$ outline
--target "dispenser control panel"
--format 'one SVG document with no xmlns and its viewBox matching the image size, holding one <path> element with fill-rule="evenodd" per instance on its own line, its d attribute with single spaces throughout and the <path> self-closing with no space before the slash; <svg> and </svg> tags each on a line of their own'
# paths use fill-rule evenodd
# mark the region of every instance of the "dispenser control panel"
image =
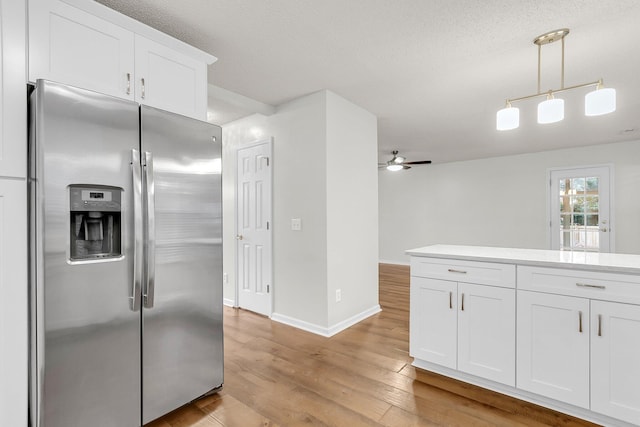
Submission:
<svg viewBox="0 0 640 427">
<path fill-rule="evenodd" d="M 71 186 L 70 189 L 70 209 L 73 211 L 90 211 L 94 210 L 109 211 L 121 211 L 121 189 L 109 189 L 87 188 Z"/>
</svg>

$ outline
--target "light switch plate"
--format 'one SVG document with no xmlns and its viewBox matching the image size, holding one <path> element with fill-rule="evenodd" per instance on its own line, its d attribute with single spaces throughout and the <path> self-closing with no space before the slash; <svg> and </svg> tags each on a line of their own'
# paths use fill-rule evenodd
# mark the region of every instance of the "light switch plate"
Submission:
<svg viewBox="0 0 640 427">
<path fill-rule="evenodd" d="M 291 221 L 291 229 L 294 231 L 301 231 L 302 227 L 300 218 L 292 218 Z"/>
</svg>

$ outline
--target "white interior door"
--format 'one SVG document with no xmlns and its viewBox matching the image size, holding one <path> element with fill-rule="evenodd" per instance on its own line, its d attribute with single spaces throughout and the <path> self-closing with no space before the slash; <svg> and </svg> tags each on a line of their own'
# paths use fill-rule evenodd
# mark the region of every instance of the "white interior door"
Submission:
<svg viewBox="0 0 640 427">
<path fill-rule="evenodd" d="M 237 276 L 238 306 L 270 317 L 272 309 L 272 300 L 271 295 L 273 291 L 272 280 L 271 209 L 272 201 L 272 161 L 271 157 L 272 147 L 271 141 L 266 141 L 237 151 L 237 231 L 236 235 L 237 243 Z"/>
<path fill-rule="evenodd" d="M 609 166 L 555 170 L 550 171 L 550 235 L 551 249 L 593 252 L 614 252 L 612 237 L 612 226 L 610 184 L 611 171 Z"/>
</svg>

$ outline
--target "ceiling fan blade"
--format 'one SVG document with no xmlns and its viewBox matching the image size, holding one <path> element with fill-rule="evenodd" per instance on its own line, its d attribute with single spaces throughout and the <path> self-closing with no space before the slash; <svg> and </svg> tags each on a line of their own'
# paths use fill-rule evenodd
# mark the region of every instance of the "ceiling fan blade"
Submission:
<svg viewBox="0 0 640 427">
<path fill-rule="evenodd" d="M 407 166 L 405 162 L 403 165 L 402 163 L 403 170 L 410 169 L 411 167 L 412 166 Z"/>
<path fill-rule="evenodd" d="M 430 160 L 426 160 L 422 161 L 419 161 L 405 162 L 402 164 L 407 164 L 409 165 L 414 164 L 412 165 L 426 164 L 430 164 L 433 162 Z"/>
</svg>

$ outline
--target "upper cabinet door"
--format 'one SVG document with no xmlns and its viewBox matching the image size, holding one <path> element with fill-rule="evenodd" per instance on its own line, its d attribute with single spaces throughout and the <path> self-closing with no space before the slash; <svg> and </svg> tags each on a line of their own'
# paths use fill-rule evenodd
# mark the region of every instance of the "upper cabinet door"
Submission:
<svg viewBox="0 0 640 427">
<path fill-rule="evenodd" d="M 134 99 L 134 33 L 93 15 L 71 6 L 58 0 L 31 0 L 29 4 L 29 80 L 33 82 L 41 78 L 75 86 L 126 99 Z"/>
<path fill-rule="evenodd" d="M 136 95 L 136 100 L 143 104 L 199 119 L 206 120 L 207 101 L 207 71 L 206 64 L 144 37 L 136 35 L 135 39 Z"/>
</svg>

